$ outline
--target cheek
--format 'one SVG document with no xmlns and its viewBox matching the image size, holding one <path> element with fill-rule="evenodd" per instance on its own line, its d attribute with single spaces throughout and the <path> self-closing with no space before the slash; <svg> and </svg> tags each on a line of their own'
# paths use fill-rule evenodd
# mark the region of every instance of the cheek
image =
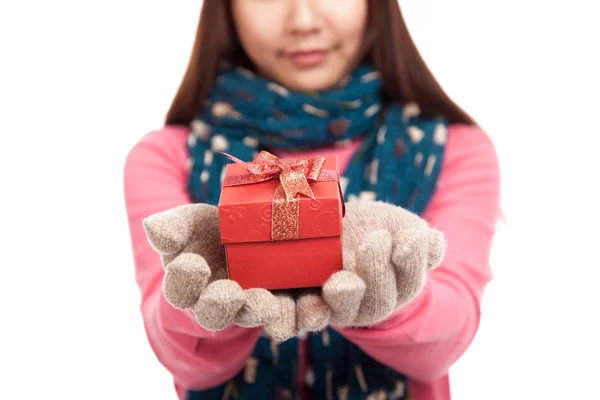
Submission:
<svg viewBox="0 0 600 400">
<path fill-rule="evenodd" d="M 336 36 L 345 41 L 358 41 L 362 40 L 366 28 L 368 8 L 367 0 L 328 0 L 323 6 L 329 18 L 330 25 L 335 31 Z"/>
<path fill-rule="evenodd" d="M 277 38 L 281 36 L 281 18 L 275 18 L 260 7 L 250 7 L 256 3 L 243 0 L 234 0 L 232 4 L 232 11 L 234 22 L 238 35 L 240 41 L 245 51 L 252 60 L 256 63 L 261 64 L 265 62 L 263 59 L 274 53 L 277 48 Z"/>
<path fill-rule="evenodd" d="M 240 31 L 240 40 L 245 53 L 251 58 L 253 62 L 260 64 L 264 63 L 266 58 L 269 58 L 274 52 L 276 47 L 272 40 L 272 36 L 264 35 L 264 31 L 259 31 L 255 34 L 248 32 L 244 33 Z"/>
</svg>

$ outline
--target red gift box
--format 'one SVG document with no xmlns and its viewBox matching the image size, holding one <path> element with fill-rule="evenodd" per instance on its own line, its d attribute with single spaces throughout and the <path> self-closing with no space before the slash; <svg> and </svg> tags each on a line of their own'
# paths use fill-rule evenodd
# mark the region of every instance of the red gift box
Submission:
<svg viewBox="0 0 600 400">
<path fill-rule="evenodd" d="M 267 152 L 261 152 L 254 161 L 248 163 L 226 155 L 237 163 L 227 165 L 219 204 L 221 242 L 225 245 L 229 278 L 239 283 L 242 288 L 263 288 L 268 290 L 298 288 L 319 287 L 334 273 L 342 269 L 342 220 L 345 211 L 343 196 L 340 189 L 337 157 L 315 157 L 308 159 L 280 159 Z"/>
</svg>

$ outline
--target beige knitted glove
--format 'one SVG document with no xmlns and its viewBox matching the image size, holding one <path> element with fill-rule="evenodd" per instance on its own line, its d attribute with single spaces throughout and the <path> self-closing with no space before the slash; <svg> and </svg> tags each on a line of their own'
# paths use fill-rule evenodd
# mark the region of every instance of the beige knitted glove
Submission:
<svg viewBox="0 0 600 400">
<path fill-rule="evenodd" d="M 347 204 L 347 211 L 343 224 L 343 236 L 344 270 L 336 273 L 325 284 L 322 291 L 324 302 L 331 308 L 330 325 L 337 327 L 362 327 L 372 325 L 382 321 L 395 311 L 415 298 L 424 286 L 427 272 L 441 264 L 445 250 L 445 241 L 442 233 L 429 227 L 425 220 L 403 208 L 381 202 L 354 202 Z"/>
<path fill-rule="evenodd" d="M 160 254 L 165 273 L 163 281 L 163 293 L 167 301 L 175 308 L 193 310 L 198 323 L 207 330 L 216 331 L 221 330 L 233 323 L 243 327 L 256 327 L 271 323 L 280 317 L 280 300 L 267 290 L 261 289 L 244 290 L 234 281 L 227 279 L 227 273 L 224 246 L 220 243 L 219 221 L 218 208 L 204 204 L 188 204 L 149 216 L 143 222 L 150 245 Z"/>
</svg>

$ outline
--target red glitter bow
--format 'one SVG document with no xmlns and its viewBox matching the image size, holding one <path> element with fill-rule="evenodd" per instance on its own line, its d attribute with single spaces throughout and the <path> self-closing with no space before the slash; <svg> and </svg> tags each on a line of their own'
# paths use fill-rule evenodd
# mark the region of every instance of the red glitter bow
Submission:
<svg viewBox="0 0 600 400">
<path fill-rule="evenodd" d="M 308 182 L 325 181 L 336 181 L 338 178 L 336 171 L 322 169 L 326 158 L 321 156 L 304 159 L 281 159 L 266 151 L 262 151 L 252 162 L 246 162 L 242 161 L 237 158 L 226 153 L 222 153 L 233 161 L 244 166 L 251 173 L 248 175 L 226 177 L 223 183 L 224 186 L 230 186 L 251 184 L 279 178 L 286 196 L 286 200 L 290 202 L 300 193 L 315 200 L 314 194 Z"/>
</svg>

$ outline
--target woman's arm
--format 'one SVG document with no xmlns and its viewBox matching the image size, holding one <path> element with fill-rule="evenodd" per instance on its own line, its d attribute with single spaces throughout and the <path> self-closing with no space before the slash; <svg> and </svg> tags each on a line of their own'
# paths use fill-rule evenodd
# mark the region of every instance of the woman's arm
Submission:
<svg viewBox="0 0 600 400">
<path fill-rule="evenodd" d="M 124 173 L 124 193 L 135 265 L 136 279 L 141 292 L 141 310 L 148 339 L 158 359 L 173 375 L 178 389 L 201 389 L 217 386 L 233 376 L 240 371 L 251 352 L 260 334 L 260 329 L 246 329 L 233 325 L 222 332 L 211 332 L 204 329 L 196 322 L 193 313 L 176 309 L 166 302 L 162 292 L 163 267 L 159 255 L 149 245 L 142 223 L 143 219 L 153 214 L 190 202 L 186 189 L 187 177 L 187 151 L 186 146 L 187 130 L 182 128 L 168 128 L 149 133 L 132 148 L 126 159 Z"/>
<path fill-rule="evenodd" d="M 447 241 L 447 249 L 444 261 L 440 266 L 429 274 L 425 287 L 416 299 L 379 326 L 368 329 L 344 329 L 339 331 L 372 357 L 417 381 L 425 383 L 433 382 L 447 374 L 449 368 L 466 350 L 475 336 L 480 321 L 480 303 L 484 289 L 493 276 L 488 262 L 499 209 L 499 167 L 494 147 L 490 139 L 480 130 L 465 126 L 452 126 L 449 131 L 449 138 L 437 190 L 424 216 L 431 225 L 444 233 Z"/>
</svg>

